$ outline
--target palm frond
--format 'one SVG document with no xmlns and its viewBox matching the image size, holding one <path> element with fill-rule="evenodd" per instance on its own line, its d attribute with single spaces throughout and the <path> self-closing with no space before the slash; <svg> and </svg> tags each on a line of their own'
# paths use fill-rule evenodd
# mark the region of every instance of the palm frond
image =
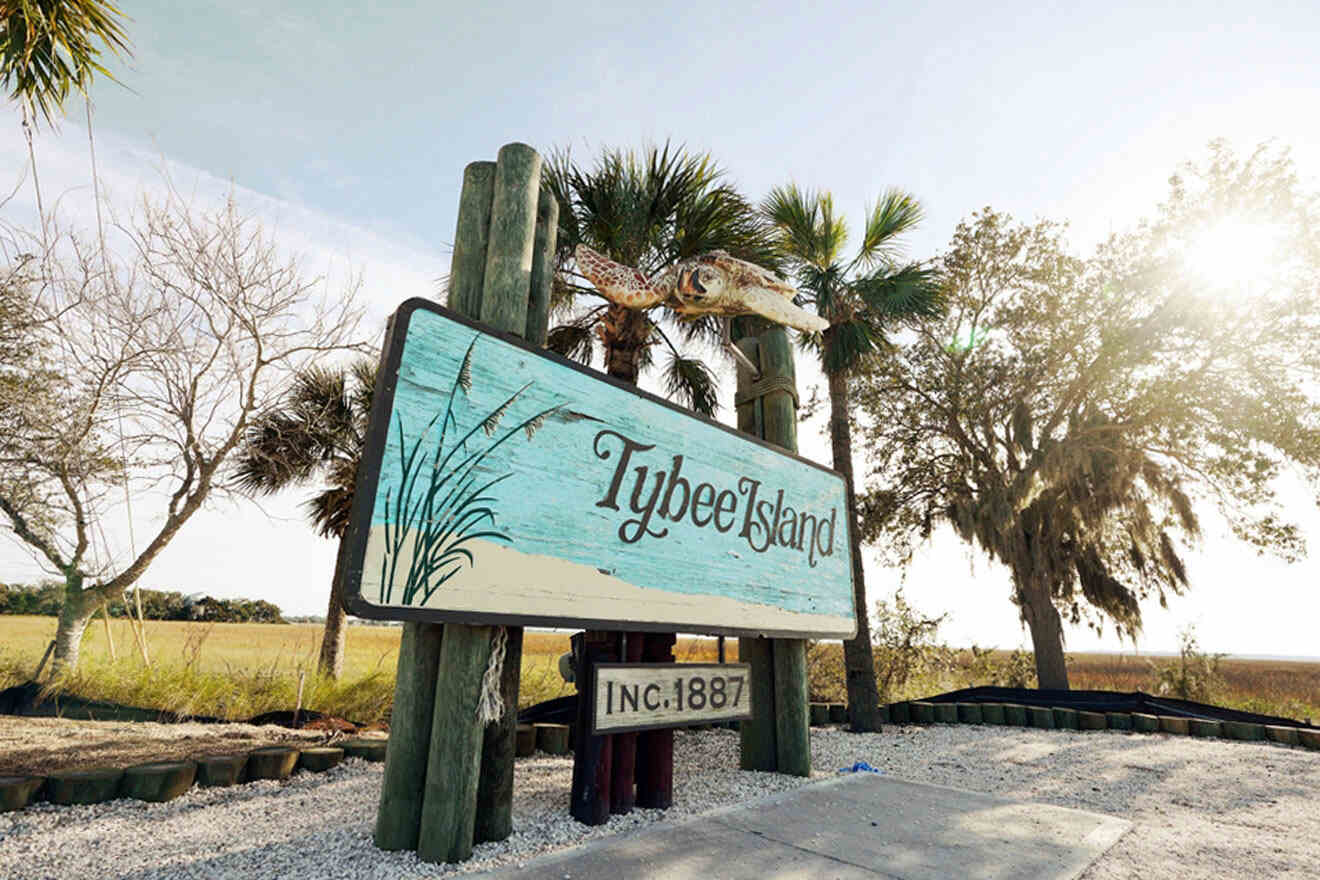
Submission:
<svg viewBox="0 0 1320 880">
<path fill-rule="evenodd" d="M 722 342 L 723 337 L 722 322 L 726 319 L 712 315 L 703 315 L 695 318 L 682 320 L 674 322 L 677 327 L 679 336 L 685 343 L 712 346 L 719 346 Z"/>
<path fill-rule="evenodd" d="M 672 354 L 664 370 L 663 379 L 668 396 L 682 402 L 685 406 L 702 415 L 713 416 L 718 408 L 717 384 L 714 373 L 700 360 Z"/>
<path fill-rule="evenodd" d="M 363 358 L 353 362 L 350 367 L 350 371 L 353 377 L 353 389 L 349 396 L 350 406 L 356 417 L 364 424 L 370 413 L 376 381 L 377 371 L 377 362 Z"/>
<path fill-rule="evenodd" d="M 270 494 L 310 479 L 325 460 L 324 436 L 304 421 L 284 411 L 276 409 L 259 414 L 247 428 L 231 469 L 235 487 L 246 493 Z"/>
<path fill-rule="evenodd" d="M 553 327 L 547 335 L 546 347 L 560 355 L 587 365 L 591 363 L 594 351 L 594 332 L 591 324 L 569 323 Z"/>
<path fill-rule="evenodd" d="M 861 263 L 870 266 L 881 260 L 893 260 L 902 254 L 902 248 L 896 238 L 915 228 L 924 217 L 924 210 L 913 195 L 892 187 L 884 193 L 868 214 L 858 258 Z"/>
<path fill-rule="evenodd" d="M 817 313 L 828 320 L 837 319 L 843 300 L 841 294 L 845 287 L 843 267 L 836 263 L 820 265 L 814 263 L 807 262 L 799 264 L 796 274 L 800 299 L 804 305 L 813 305 Z"/>
<path fill-rule="evenodd" d="M 348 423 L 351 419 L 351 409 L 348 399 L 348 377 L 345 370 L 312 365 L 299 370 L 295 375 L 287 399 L 291 408 L 312 414 L 326 425 Z"/>
<path fill-rule="evenodd" d="M 855 317 L 831 326 L 824 336 L 823 367 L 827 375 L 850 370 L 864 358 L 877 350 L 877 334 L 875 328 L 862 318 Z"/>
<path fill-rule="evenodd" d="M 337 484 L 329 486 L 307 500 L 304 504 L 308 517 L 321 537 L 330 538 L 342 538 L 348 529 L 354 493 L 354 484 L 350 481 L 347 485 Z M 352 473 L 356 474 L 356 468 L 352 468 Z"/>
<path fill-rule="evenodd" d="M 794 183 L 774 188 L 762 203 L 761 210 L 778 232 L 780 249 L 796 261 L 821 266 L 827 265 L 837 260 L 837 254 L 846 238 L 846 223 L 833 217 L 832 199 L 818 192 L 801 189 Z"/>
<path fill-rule="evenodd" d="M 9 91 L 10 97 L 52 125 L 72 87 L 85 94 L 95 73 L 116 81 L 114 77 L 100 62 L 103 48 L 120 57 L 132 54 L 121 22 L 125 15 L 115 5 L 104 0 L 15 0 L 0 4 L 0 84 Z"/>
<path fill-rule="evenodd" d="M 854 281 L 852 287 L 872 314 L 882 320 L 931 319 L 943 314 L 945 303 L 943 290 L 936 270 L 912 264 L 893 271 L 882 271 Z"/>
</svg>

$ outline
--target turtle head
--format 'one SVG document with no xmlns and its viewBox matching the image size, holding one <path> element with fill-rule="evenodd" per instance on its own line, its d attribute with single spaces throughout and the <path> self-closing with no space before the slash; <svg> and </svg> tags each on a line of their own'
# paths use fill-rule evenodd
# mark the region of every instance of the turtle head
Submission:
<svg viewBox="0 0 1320 880">
<path fill-rule="evenodd" d="M 718 303 L 727 298 L 726 291 L 729 281 L 729 274 L 712 260 L 697 259 L 679 268 L 675 294 L 686 304 L 699 306 L 705 303 Z"/>
</svg>

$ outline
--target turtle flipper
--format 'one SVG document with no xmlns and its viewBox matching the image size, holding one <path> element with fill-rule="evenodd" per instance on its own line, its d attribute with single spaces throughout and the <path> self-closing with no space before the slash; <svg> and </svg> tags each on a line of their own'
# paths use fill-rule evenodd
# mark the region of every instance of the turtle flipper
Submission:
<svg viewBox="0 0 1320 880">
<path fill-rule="evenodd" d="M 804 332 L 821 332 L 829 327 L 829 322 L 822 318 L 795 305 L 780 293 L 760 288 L 747 287 L 740 291 L 740 298 L 748 310 L 781 325 L 789 326 Z"/>
<path fill-rule="evenodd" d="M 665 300 L 671 291 L 662 284 L 657 284 L 637 270 L 612 261 L 587 246 L 580 244 L 574 250 L 575 260 L 579 269 L 604 297 L 617 304 L 636 309 L 649 308 Z"/>
</svg>

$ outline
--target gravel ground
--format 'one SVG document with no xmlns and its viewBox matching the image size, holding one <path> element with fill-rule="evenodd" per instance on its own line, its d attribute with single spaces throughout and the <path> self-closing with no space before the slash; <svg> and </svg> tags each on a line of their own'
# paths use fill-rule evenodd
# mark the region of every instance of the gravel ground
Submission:
<svg viewBox="0 0 1320 880">
<path fill-rule="evenodd" d="M 231 789 L 195 790 L 165 805 L 123 801 L 84 807 L 38 805 L 20 813 L 0 814 L 0 877 L 30 880 L 81 876 L 104 878 L 426 878 L 523 862 L 536 855 L 663 819 L 675 819 L 804 785 L 807 780 L 713 768 L 738 766 L 738 734 L 716 730 L 676 734 L 676 806 L 667 812 L 640 810 L 592 830 L 576 824 L 566 813 L 572 760 L 542 756 L 518 761 L 514 836 L 503 842 L 477 846 L 473 859 L 461 866 L 428 866 L 406 853 L 380 853 L 370 844 L 382 767 L 353 759 L 324 775 L 299 774 L 287 783 L 261 782 Z M 1111 732 L 1089 733 L 967 726 L 889 727 L 883 734 L 860 736 L 830 730 L 813 732 L 813 764 L 817 779 L 861 759 L 893 776 L 1121 816 L 1136 827 L 1085 874 L 1085 880 L 1137 877 L 1320 877 L 1320 753 L 1278 746 Z"/>
</svg>

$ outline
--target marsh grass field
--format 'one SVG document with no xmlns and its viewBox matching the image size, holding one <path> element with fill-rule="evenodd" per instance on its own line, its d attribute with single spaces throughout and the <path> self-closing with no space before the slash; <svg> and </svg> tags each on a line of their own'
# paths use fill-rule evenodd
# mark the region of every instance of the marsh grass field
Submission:
<svg viewBox="0 0 1320 880">
<path fill-rule="evenodd" d="M 356 625 L 349 627 L 343 676 L 337 683 L 315 674 L 321 628 L 319 624 L 258 624 L 146 621 L 150 666 L 145 669 L 127 620 L 111 619 L 109 629 L 115 650 L 112 660 L 104 621 L 98 617 L 88 629 L 78 670 L 60 683 L 63 690 L 84 698 L 241 721 L 266 711 L 291 709 L 298 705 L 301 682 L 301 706 L 366 724 L 387 719 L 392 700 L 400 627 Z M 1224 658 L 1211 703 L 1289 718 L 1320 720 L 1320 662 Z M 1068 654 L 1070 682 L 1075 689 L 1154 692 L 1153 664 L 1172 662 L 1172 658 L 1127 654 Z M 994 683 L 1009 660 L 1008 652 L 995 652 L 976 664 L 969 653 L 951 650 L 943 663 L 917 670 L 890 700 L 911 699 L 969 686 Z M 54 617 L 0 616 L 0 689 L 30 679 L 55 631 Z M 524 706 L 574 692 L 558 673 L 558 657 L 569 649 L 569 633 L 528 631 L 525 635 L 520 703 Z M 811 685 L 813 700 L 844 702 L 842 653 L 840 643 L 819 643 L 811 652 Z M 675 652 L 678 661 L 713 661 L 717 655 L 716 640 L 681 636 Z M 736 660 L 737 640 L 729 639 L 727 657 Z"/>
</svg>

